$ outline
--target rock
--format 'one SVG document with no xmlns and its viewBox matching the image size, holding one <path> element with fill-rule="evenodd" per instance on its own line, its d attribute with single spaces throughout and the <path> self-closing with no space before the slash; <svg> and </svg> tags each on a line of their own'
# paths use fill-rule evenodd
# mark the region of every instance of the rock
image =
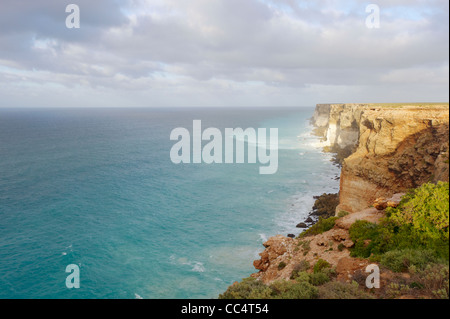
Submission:
<svg viewBox="0 0 450 319">
<path fill-rule="evenodd" d="M 253 263 L 255 269 L 262 271 L 266 271 L 269 267 L 269 263 L 265 263 L 261 260 L 255 260 Z"/>
<path fill-rule="evenodd" d="M 309 217 L 304 221 L 307 223 L 313 223 L 314 222 L 312 218 L 310 217 Z"/>
<path fill-rule="evenodd" d="M 334 216 L 336 209 L 336 208 L 339 203 L 339 194 L 323 194 L 321 195 L 314 198 L 316 198 L 311 215 L 318 216 L 322 216 L 320 217 L 326 218 Z"/>
<path fill-rule="evenodd" d="M 339 230 L 334 231 L 332 235 L 333 240 L 337 241 L 338 242 L 349 240 L 349 236 L 348 232 L 342 229 L 337 229 Z"/>
<path fill-rule="evenodd" d="M 395 208 L 399 205 L 401 201 L 403 196 L 407 194 L 405 193 L 396 193 L 398 194 L 394 194 L 391 198 L 387 200 L 387 206 L 390 207 Z"/>
<path fill-rule="evenodd" d="M 274 261 L 276 259 L 280 256 L 284 255 L 287 251 L 287 247 L 292 243 L 293 239 L 284 237 L 285 236 L 277 235 L 279 236 L 272 237 L 262 245 L 266 248 L 262 253 L 259 254 L 261 258 L 260 260 L 254 260 L 253 264 L 255 268 L 262 271 L 266 271 Z"/>
<path fill-rule="evenodd" d="M 328 247 L 328 241 L 325 240 L 325 239 L 321 239 L 317 241 L 317 245 L 319 246 Z"/>
<path fill-rule="evenodd" d="M 350 240 L 347 240 L 341 243 L 344 245 L 344 247 L 349 248 L 351 248 L 355 246 L 354 242 L 349 239 Z"/>
<path fill-rule="evenodd" d="M 352 224 L 358 220 L 365 220 L 374 223 L 378 223 L 381 218 L 385 216 L 385 213 L 382 211 L 378 211 L 376 208 L 372 207 L 373 208 L 368 208 L 355 213 L 350 214 L 343 217 L 337 220 L 336 221 L 336 226 L 342 229 L 349 230 Z"/>
<path fill-rule="evenodd" d="M 388 207 L 386 199 L 383 197 L 379 198 L 377 198 L 373 204 L 373 208 L 374 207 L 378 210 L 383 210 L 387 208 Z"/>
<path fill-rule="evenodd" d="M 301 222 L 303 223 L 300 223 L 295 227 L 300 228 L 307 228 L 308 227 L 305 223 Z"/>
<path fill-rule="evenodd" d="M 291 238 L 295 238 L 296 236 L 293 234 L 288 234 L 287 237 Z"/>
</svg>

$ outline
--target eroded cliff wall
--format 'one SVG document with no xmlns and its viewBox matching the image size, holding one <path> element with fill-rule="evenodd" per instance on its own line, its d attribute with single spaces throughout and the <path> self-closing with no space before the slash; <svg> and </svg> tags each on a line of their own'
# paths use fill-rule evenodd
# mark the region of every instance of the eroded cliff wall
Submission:
<svg viewBox="0 0 450 319">
<path fill-rule="evenodd" d="M 403 105 L 389 106 L 369 104 L 318 104 L 312 122 L 316 129 L 316 134 L 322 137 L 323 146 L 330 151 L 336 152 L 347 150 L 342 166 L 340 185 L 340 203 L 336 211 L 356 212 L 369 206 L 375 199 L 392 195 L 420 185 L 429 181 L 448 180 L 448 168 L 449 144 L 448 139 L 449 125 L 449 105 Z"/>
</svg>

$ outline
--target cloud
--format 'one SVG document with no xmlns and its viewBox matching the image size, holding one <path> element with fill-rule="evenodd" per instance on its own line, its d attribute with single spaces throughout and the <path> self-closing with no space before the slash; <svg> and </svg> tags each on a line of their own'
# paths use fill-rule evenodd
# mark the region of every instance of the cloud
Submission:
<svg viewBox="0 0 450 319">
<path fill-rule="evenodd" d="M 350 103 L 359 96 L 366 97 L 366 101 L 383 98 L 404 101 L 411 99 L 411 86 L 418 90 L 415 94 L 425 100 L 448 100 L 448 1 L 427 1 L 378 1 L 382 13 L 380 29 L 368 29 L 365 25 L 365 1 L 229 0 L 182 0 L 74 1 L 81 9 L 81 29 L 65 28 L 65 4 L 48 0 L 38 1 L 20 1 L 4 0 L 0 12 L 0 64 L 3 104 L 15 105 L 27 103 L 44 105 L 54 102 L 53 95 L 76 90 L 79 97 L 72 100 L 74 105 L 83 101 L 104 106 L 118 103 L 123 106 L 140 105 L 299 105 L 344 99 Z M 37 96 L 32 102 L 11 94 L 18 88 L 34 91 Z M 396 93 L 391 92 L 393 87 L 398 87 Z"/>
</svg>

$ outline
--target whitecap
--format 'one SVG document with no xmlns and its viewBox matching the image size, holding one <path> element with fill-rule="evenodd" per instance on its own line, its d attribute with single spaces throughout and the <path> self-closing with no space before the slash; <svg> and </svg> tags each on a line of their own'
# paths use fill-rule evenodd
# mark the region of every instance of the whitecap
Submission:
<svg viewBox="0 0 450 319">
<path fill-rule="evenodd" d="M 266 235 L 261 233 L 262 234 L 259 234 L 261 242 L 263 243 L 267 241 L 268 240 Z"/>
<path fill-rule="evenodd" d="M 192 271 L 197 272 L 204 272 L 205 270 L 205 269 L 204 265 L 200 262 L 195 262 L 194 267 L 193 265 Z"/>
</svg>

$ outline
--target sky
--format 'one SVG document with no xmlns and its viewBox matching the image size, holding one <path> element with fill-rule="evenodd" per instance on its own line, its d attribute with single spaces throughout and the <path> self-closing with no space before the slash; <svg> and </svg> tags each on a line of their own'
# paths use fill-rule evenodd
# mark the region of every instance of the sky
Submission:
<svg viewBox="0 0 450 319">
<path fill-rule="evenodd" d="M 0 107 L 143 107 L 288 106 L 313 106 L 318 103 L 449 102 L 449 1 L 445 0 L 232 0 L 38 0 L 0 0 Z M 66 6 L 73 3 L 80 8 L 80 28 L 66 28 Z M 380 28 L 367 28 L 366 19 L 374 12 L 365 12 L 368 4 L 376 4 L 380 10 Z"/>
</svg>

